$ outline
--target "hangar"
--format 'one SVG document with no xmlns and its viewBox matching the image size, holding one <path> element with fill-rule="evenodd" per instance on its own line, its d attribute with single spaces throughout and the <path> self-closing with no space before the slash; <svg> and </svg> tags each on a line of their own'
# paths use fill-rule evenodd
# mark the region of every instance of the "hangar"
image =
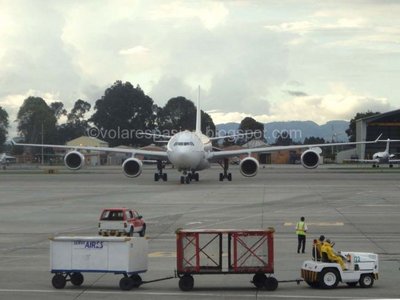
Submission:
<svg viewBox="0 0 400 300">
<path fill-rule="evenodd" d="M 381 139 L 400 139 L 400 109 L 369 117 L 363 118 L 356 121 L 356 141 L 375 140 L 381 133 L 382 135 Z M 356 153 L 359 158 L 371 158 L 374 153 L 385 150 L 385 145 L 381 143 L 377 143 L 373 144 L 361 144 L 356 146 Z M 390 153 L 400 153 L 400 143 L 394 143 L 390 145 Z"/>
</svg>

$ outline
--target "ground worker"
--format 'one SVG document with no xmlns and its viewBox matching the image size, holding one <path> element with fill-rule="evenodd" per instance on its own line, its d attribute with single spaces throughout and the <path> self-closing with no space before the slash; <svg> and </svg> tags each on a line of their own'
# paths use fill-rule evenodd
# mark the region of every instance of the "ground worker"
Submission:
<svg viewBox="0 0 400 300">
<path fill-rule="evenodd" d="M 323 235 L 321 235 L 317 241 L 315 238 L 314 242 L 313 253 L 314 260 L 315 259 L 318 261 L 322 260 L 321 259 L 321 250 L 323 243 L 325 240 L 325 236 Z"/>
<path fill-rule="evenodd" d="M 305 219 L 302 215 L 299 222 L 297 222 L 296 227 L 296 233 L 298 237 L 298 242 L 297 253 L 300 253 L 300 248 L 302 251 L 302 253 L 305 253 L 306 235 L 307 230 L 308 230 L 307 226 L 305 222 Z"/>
<path fill-rule="evenodd" d="M 327 239 L 323 244 L 321 248 L 321 256 L 325 254 L 322 253 L 326 253 L 326 255 L 329 261 L 332 262 L 340 264 L 342 270 L 346 270 L 346 266 L 341 257 L 336 254 L 332 246 L 334 244 L 332 243 L 331 243 L 330 239 Z"/>
</svg>

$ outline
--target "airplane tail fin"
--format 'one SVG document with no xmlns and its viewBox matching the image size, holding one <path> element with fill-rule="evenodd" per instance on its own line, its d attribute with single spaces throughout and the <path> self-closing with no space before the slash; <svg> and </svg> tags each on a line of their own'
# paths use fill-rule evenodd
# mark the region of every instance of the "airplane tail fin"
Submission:
<svg viewBox="0 0 400 300">
<path fill-rule="evenodd" d="M 387 139 L 387 142 L 385 152 L 389 153 L 390 141 L 390 139 Z"/>
<path fill-rule="evenodd" d="M 200 85 L 198 88 L 198 89 L 197 107 L 196 108 L 196 133 L 201 133 L 201 116 L 200 99 Z"/>
</svg>

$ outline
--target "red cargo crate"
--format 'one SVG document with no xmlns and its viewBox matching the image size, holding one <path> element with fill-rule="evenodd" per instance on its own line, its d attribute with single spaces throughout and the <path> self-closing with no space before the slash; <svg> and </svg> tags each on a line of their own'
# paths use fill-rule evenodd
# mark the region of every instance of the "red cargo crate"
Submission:
<svg viewBox="0 0 400 300">
<path fill-rule="evenodd" d="M 177 273 L 181 278 L 186 278 L 183 289 L 180 282 L 181 289 L 188 290 L 193 287 L 193 278 L 190 274 L 248 274 L 255 273 L 264 283 L 265 274 L 272 274 L 274 271 L 274 261 L 273 240 L 274 228 L 269 228 L 264 230 L 207 229 L 201 230 L 179 230 L 176 232 L 177 236 Z"/>
</svg>

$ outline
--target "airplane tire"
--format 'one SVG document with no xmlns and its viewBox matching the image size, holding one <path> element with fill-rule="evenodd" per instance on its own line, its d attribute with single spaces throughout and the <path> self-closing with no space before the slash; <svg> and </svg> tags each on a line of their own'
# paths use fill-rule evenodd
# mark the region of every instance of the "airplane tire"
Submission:
<svg viewBox="0 0 400 300">
<path fill-rule="evenodd" d="M 228 173 L 228 181 L 232 181 L 232 174 L 230 173 Z"/>
<path fill-rule="evenodd" d="M 157 181 L 155 182 L 159 181 L 159 175 L 160 174 L 156 173 L 154 175 L 154 181 Z"/>
<path fill-rule="evenodd" d="M 222 173 L 220 173 L 219 176 L 219 181 L 223 181 L 224 177 Z"/>
<path fill-rule="evenodd" d="M 181 184 L 184 184 L 185 182 L 185 177 L 183 176 L 181 176 L 180 179 Z"/>
<path fill-rule="evenodd" d="M 167 181 L 168 177 L 167 178 L 167 173 L 163 173 L 162 177 L 163 181 Z"/>
</svg>

